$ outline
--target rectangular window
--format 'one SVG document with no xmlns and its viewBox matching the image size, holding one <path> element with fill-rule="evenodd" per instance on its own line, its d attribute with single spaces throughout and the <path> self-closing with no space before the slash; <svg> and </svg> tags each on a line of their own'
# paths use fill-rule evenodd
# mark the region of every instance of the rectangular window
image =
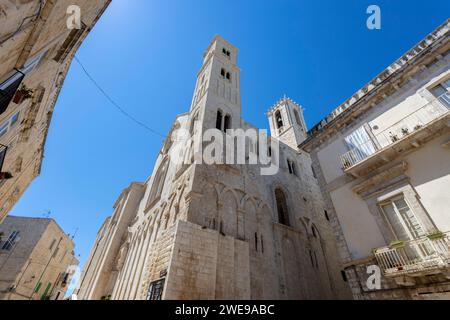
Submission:
<svg viewBox="0 0 450 320">
<path fill-rule="evenodd" d="M 49 248 L 50 252 L 53 248 L 56 242 L 56 239 L 52 239 L 54 240 L 52 241 L 50 246 Z"/>
<path fill-rule="evenodd" d="M 10 77 L 5 81 L 2 83 L 0 83 L 0 114 L 2 114 L 7 109 L 22 81 L 25 75 L 24 73 L 17 71 Z"/>
<path fill-rule="evenodd" d="M 13 231 L 8 238 L 4 244 L 3 243 L 2 250 L 6 250 L 8 251 L 12 249 L 17 241 L 19 240 L 19 236 L 20 232 L 18 231 Z"/>
<path fill-rule="evenodd" d="M 392 199 L 382 204 L 381 206 L 390 225 L 393 232 L 398 240 L 410 240 L 419 238 L 425 235 L 424 229 L 414 213 L 406 201 L 403 195 Z"/>
<path fill-rule="evenodd" d="M 149 292 L 148 290 L 147 300 L 162 300 L 163 290 L 164 290 L 165 278 L 152 282 L 150 285 Z"/>
<path fill-rule="evenodd" d="M 431 93 L 445 106 L 450 109 L 450 79 L 443 81 L 443 82 L 432 89 L 431 88 Z"/>
<path fill-rule="evenodd" d="M 345 142 L 347 146 L 349 151 L 351 151 L 351 160 L 355 163 L 361 161 L 365 159 L 376 152 L 376 148 L 375 145 L 366 129 L 366 126 L 364 125 L 353 132 L 345 138 Z"/>
<path fill-rule="evenodd" d="M 19 116 L 19 112 L 18 112 L 12 116 L 12 117 L 8 119 L 0 125 L 0 137 L 4 136 L 7 132 L 8 133 L 11 128 L 17 123 Z"/>
</svg>

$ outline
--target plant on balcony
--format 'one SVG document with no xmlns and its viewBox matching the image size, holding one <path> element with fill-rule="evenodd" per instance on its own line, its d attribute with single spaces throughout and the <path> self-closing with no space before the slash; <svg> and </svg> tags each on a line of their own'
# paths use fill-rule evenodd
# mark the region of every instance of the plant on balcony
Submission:
<svg viewBox="0 0 450 320">
<path fill-rule="evenodd" d="M 33 94 L 33 90 L 29 88 L 24 85 L 23 84 L 19 90 L 18 89 L 13 99 L 13 102 L 17 104 L 20 104 L 26 100 L 30 99 L 31 98 Z"/>
<path fill-rule="evenodd" d="M 430 240 L 439 240 L 445 237 L 445 234 L 444 233 L 440 231 L 437 231 L 427 235 L 427 238 Z"/>
<path fill-rule="evenodd" d="M 345 170 L 346 169 L 352 166 L 351 165 L 351 164 L 349 160 L 347 159 L 346 158 L 343 162 L 343 166 Z"/>
<path fill-rule="evenodd" d="M 397 249 L 404 248 L 405 246 L 405 242 L 403 241 L 395 240 L 397 241 L 392 241 L 389 246 L 389 247 L 393 249 Z"/>
<path fill-rule="evenodd" d="M 401 129 L 402 134 L 405 136 L 409 134 L 409 129 L 405 127 Z"/>
<path fill-rule="evenodd" d="M 417 124 L 414 128 L 415 132 L 416 131 L 422 128 L 424 126 L 421 124 Z"/>
<path fill-rule="evenodd" d="M 393 143 L 394 143 L 399 140 L 399 138 L 395 133 L 394 135 L 391 131 L 390 134 L 390 138 Z"/>
</svg>

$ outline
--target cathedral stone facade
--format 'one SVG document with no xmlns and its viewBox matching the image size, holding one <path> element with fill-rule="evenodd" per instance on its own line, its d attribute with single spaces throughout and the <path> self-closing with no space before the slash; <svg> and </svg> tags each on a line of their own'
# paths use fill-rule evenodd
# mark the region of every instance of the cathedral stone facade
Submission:
<svg viewBox="0 0 450 320">
<path fill-rule="evenodd" d="M 261 164 L 208 164 L 201 161 L 205 133 L 212 129 L 221 137 L 228 137 L 231 129 L 256 129 L 241 118 L 240 71 L 237 65 L 237 49 L 221 37 L 216 36 L 205 52 L 203 64 L 199 72 L 190 112 L 178 116 L 159 154 L 152 176 L 145 183 L 133 183 L 122 193 L 114 206 L 115 212 L 105 222 L 99 232 L 76 291 L 79 299 L 141 299 L 342 299 L 351 298 L 351 292 L 342 275 L 334 236 L 309 155 L 296 147 L 308 137 L 302 108 L 290 99 L 284 97 L 270 109 L 267 115 L 270 123 L 272 147 L 268 151 L 278 169 L 274 174 L 261 175 Z M 180 142 L 179 132 L 189 132 L 190 140 Z M 260 150 L 251 140 L 247 148 L 257 154 Z"/>
</svg>

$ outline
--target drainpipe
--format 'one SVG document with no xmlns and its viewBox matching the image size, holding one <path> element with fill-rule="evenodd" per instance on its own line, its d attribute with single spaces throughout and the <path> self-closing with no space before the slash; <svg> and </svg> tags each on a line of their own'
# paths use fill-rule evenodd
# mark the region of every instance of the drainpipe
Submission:
<svg viewBox="0 0 450 320">
<path fill-rule="evenodd" d="M 29 58 L 31 52 L 34 46 L 39 38 L 42 31 L 47 21 L 47 20 L 50 15 L 56 4 L 56 0 L 47 0 L 39 16 L 36 20 L 34 27 L 25 43 L 23 48 L 15 65 L 15 69 L 20 69 L 26 62 Z"/>
</svg>

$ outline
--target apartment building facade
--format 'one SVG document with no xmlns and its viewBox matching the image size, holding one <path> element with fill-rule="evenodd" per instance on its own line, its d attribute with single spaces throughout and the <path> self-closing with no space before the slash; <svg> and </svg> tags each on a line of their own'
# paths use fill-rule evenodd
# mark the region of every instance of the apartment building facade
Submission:
<svg viewBox="0 0 450 320">
<path fill-rule="evenodd" d="M 2 221 L 36 176 L 40 173 L 45 143 L 55 104 L 74 55 L 81 44 L 109 4 L 110 0 L 10 0 L 0 2 L 0 204 L 0 222 Z M 80 8 L 79 24 L 75 15 L 79 13 L 72 8 Z"/>
<path fill-rule="evenodd" d="M 440 26 L 329 115 L 309 132 L 309 137 L 298 147 L 310 153 L 313 163 L 338 242 L 339 251 L 344 263 L 345 275 L 356 299 L 450 299 L 450 71 L 449 36 L 450 24 L 448 20 Z M 379 283 L 377 279 L 379 269 L 381 277 Z"/>
<path fill-rule="evenodd" d="M 65 233 L 53 219 L 43 218 L 35 218 L 8 216 L 4 220 L 0 227 L 0 300 L 63 300 L 72 278 L 78 264 L 78 261 L 74 253 L 74 244 L 71 237 Z"/>
</svg>

